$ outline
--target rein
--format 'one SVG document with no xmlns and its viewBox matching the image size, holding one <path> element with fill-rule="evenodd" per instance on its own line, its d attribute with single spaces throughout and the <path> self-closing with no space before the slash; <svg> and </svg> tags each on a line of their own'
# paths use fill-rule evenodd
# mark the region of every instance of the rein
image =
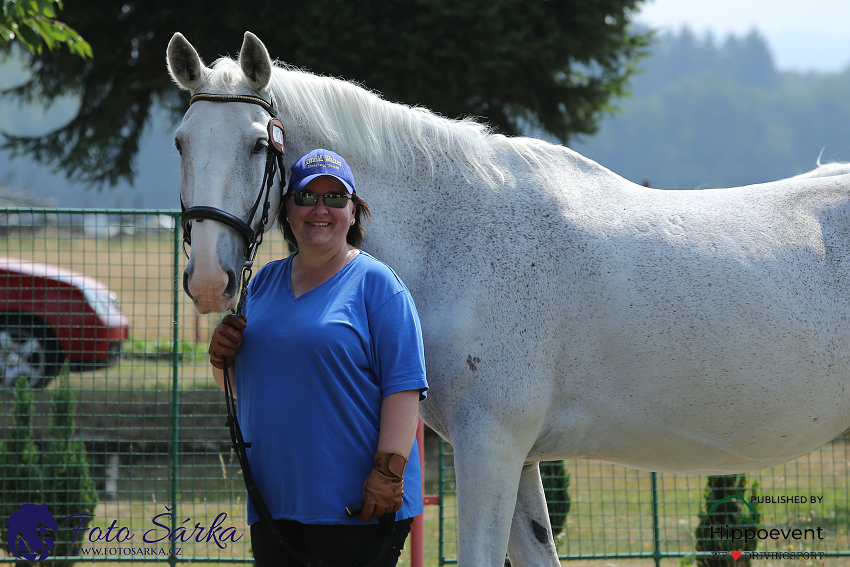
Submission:
<svg viewBox="0 0 850 567">
<path fill-rule="evenodd" d="M 219 222 L 237 231 L 244 241 L 246 258 L 242 268 L 240 292 L 235 314 L 241 314 L 253 270 L 253 262 L 263 238 L 263 230 L 268 221 L 270 202 L 270 191 L 278 168 L 281 175 L 280 187 L 281 205 L 286 184 L 282 159 L 286 149 L 285 129 L 268 101 L 252 95 L 229 95 L 200 93 L 191 97 L 190 105 L 198 101 L 251 103 L 260 106 L 272 116 L 267 126 L 269 136 L 264 177 L 258 196 L 250 211 L 247 222 L 223 210 L 207 206 L 185 207 L 181 198 L 181 223 L 183 230 L 183 249 L 186 256 L 186 245 L 191 246 L 191 222 L 201 222 L 208 219 Z M 299 561 L 308 567 L 336 567 L 330 563 L 310 556 L 290 546 L 278 528 L 251 474 L 247 451 L 251 444 L 245 442 L 237 417 L 236 397 L 230 382 L 228 358 L 224 356 L 224 392 L 228 416 L 226 421 L 230 434 L 232 445 L 240 465 L 248 494 L 260 519 L 264 522 L 281 545 Z M 368 567 L 367 559 L 377 562 L 387 554 L 395 529 L 395 512 L 380 517 L 379 524 L 384 527 L 385 535 L 352 567 Z M 265 197 L 260 222 L 256 230 L 251 230 L 251 223 L 264 195 Z M 356 512 L 349 507 L 344 511 L 352 517 Z"/>
</svg>

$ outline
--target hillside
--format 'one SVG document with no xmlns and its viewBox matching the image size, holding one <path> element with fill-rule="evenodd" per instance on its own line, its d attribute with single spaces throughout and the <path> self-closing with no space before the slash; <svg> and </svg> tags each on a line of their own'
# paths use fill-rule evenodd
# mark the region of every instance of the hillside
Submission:
<svg viewBox="0 0 850 567">
<path fill-rule="evenodd" d="M 812 169 L 820 152 L 824 150 L 823 161 L 850 161 L 850 68 L 840 74 L 818 75 L 777 72 L 763 39 L 756 34 L 719 41 L 711 37 L 697 38 L 685 29 L 678 34 L 662 36 L 643 66 L 644 72 L 633 81 L 634 98 L 621 101 L 621 113 L 605 118 L 597 135 L 572 145 L 574 149 L 636 183 L 649 181 L 653 187 L 687 189 L 744 185 L 787 177 Z"/>
</svg>

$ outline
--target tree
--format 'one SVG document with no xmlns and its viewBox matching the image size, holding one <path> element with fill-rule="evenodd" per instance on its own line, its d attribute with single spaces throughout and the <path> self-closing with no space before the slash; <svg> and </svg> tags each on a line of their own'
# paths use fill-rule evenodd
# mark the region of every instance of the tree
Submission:
<svg viewBox="0 0 850 567">
<path fill-rule="evenodd" d="M 721 556 L 706 555 L 696 558 L 696 567 L 750 567 L 752 562 L 750 553 L 756 550 L 758 539 L 751 539 L 743 542 L 728 538 L 724 538 L 719 530 L 741 529 L 759 529 L 759 506 L 755 503 L 749 506 L 742 496 L 747 489 L 748 474 L 735 474 L 729 475 L 708 477 L 704 494 L 704 508 L 700 516 L 701 520 L 695 531 L 695 551 L 700 552 L 722 552 Z M 758 482 L 754 481 L 750 488 L 752 496 L 759 496 Z M 746 552 L 745 556 L 736 558 L 730 555 L 730 552 Z M 713 534 L 720 534 L 718 538 L 714 538 Z"/>
<path fill-rule="evenodd" d="M 77 435 L 76 410 L 76 403 L 69 381 L 69 364 L 66 360 L 59 374 L 57 385 L 53 395 L 49 423 L 49 437 L 43 457 L 45 499 L 55 518 L 66 518 L 74 514 L 87 514 L 93 517 L 98 501 L 97 491 L 90 473 L 85 445 Z M 81 516 L 82 522 L 78 519 L 67 526 L 61 523 L 55 541 L 54 556 L 72 556 L 74 548 L 80 546 L 72 544 L 72 529 L 85 526 L 90 523 L 92 518 Z M 63 567 L 67 567 L 76 563 L 73 559 L 54 563 Z"/>
<path fill-rule="evenodd" d="M 7 92 L 25 101 L 39 100 L 47 104 L 61 95 L 73 95 L 81 101 L 78 113 L 69 123 L 46 135 L 31 138 L 7 136 L 5 146 L 18 155 L 27 154 L 79 181 L 102 185 L 133 178 L 133 162 L 141 134 L 156 104 L 179 116 L 187 109 L 187 96 L 174 87 L 165 71 L 164 56 L 167 43 L 174 32 L 181 31 L 208 61 L 239 48 L 243 31 L 251 30 L 263 40 L 272 56 L 317 73 L 345 77 L 382 93 L 387 100 L 425 106 L 448 117 L 479 115 L 500 131 L 511 135 L 532 127 L 540 128 L 566 143 L 572 135 L 593 133 L 602 114 L 612 110 L 611 100 L 626 93 L 627 83 L 648 44 L 651 34 L 634 31 L 630 19 L 641 0 L 552 0 L 548 1 L 504 0 L 368 0 L 357 2 L 338 0 L 310 3 L 279 0 L 257 0 L 249 6 L 233 0 L 210 0 L 201 11 L 192 3 L 163 0 L 134 0 L 105 4 L 99 0 L 74 0 L 63 14 L 84 36 L 91 38 L 96 59 L 85 61 L 58 50 L 30 55 L 31 80 Z"/>
<path fill-rule="evenodd" d="M 32 439 L 34 406 L 33 401 L 33 393 L 27 377 L 20 377 L 14 385 L 13 424 L 0 442 L 0 517 L 4 523 L 22 504 L 30 503 L 37 504 L 44 502 L 44 484 L 39 462 L 39 450 Z M 11 548 L 16 542 L 3 541 L 6 550 L 11 553 Z M 7 539 L 5 527 L 2 531 L 3 540 Z M 28 562 L 19 562 L 15 563 L 27 566 Z"/>
<path fill-rule="evenodd" d="M 72 54 L 85 58 L 92 57 L 91 47 L 77 32 L 56 18 L 56 8 L 62 10 L 62 2 L 58 0 L 29 0 L 25 1 L 13 0 L 4 0 L 2 4 L 2 12 L 0 12 L 0 47 L 6 47 L 16 39 L 31 52 L 40 54 L 45 44 L 50 51 L 63 44 L 67 46 Z"/>
<path fill-rule="evenodd" d="M 570 474 L 565 470 L 564 461 L 541 461 L 539 465 L 550 521 L 553 541 L 557 541 L 558 537 L 565 532 L 566 521 L 571 505 L 571 498 L 568 492 L 570 484 Z"/>
</svg>

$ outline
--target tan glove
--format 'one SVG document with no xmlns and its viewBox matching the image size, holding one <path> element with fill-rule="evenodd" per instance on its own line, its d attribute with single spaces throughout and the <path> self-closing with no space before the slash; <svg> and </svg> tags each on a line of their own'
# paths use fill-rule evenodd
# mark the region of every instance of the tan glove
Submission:
<svg viewBox="0 0 850 567">
<path fill-rule="evenodd" d="M 216 328 L 213 334 L 209 348 L 210 362 L 215 368 L 224 369 L 224 357 L 228 358 L 228 364 L 232 364 L 236 353 L 241 346 L 243 333 L 247 321 L 244 315 L 237 316 L 232 314 L 228 314 L 222 320 Z"/>
<path fill-rule="evenodd" d="M 378 452 L 375 455 L 374 467 L 364 483 L 363 493 L 364 503 L 360 519 L 365 522 L 372 518 L 379 518 L 388 513 L 400 510 L 403 500 L 403 474 L 408 459 L 398 453 Z"/>
</svg>

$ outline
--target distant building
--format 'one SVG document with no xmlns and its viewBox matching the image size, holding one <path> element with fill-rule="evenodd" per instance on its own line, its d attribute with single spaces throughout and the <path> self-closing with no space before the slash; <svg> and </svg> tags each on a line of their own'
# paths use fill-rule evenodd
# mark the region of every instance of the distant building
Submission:
<svg viewBox="0 0 850 567">
<path fill-rule="evenodd" d="M 56 203 L 54 199 L 46 197 L 37 197 L 33 195 L 31 191 L 16 189 L 12 189 L 4 187 L 0 187 L 0 207 L 55 207 Z"/>
</svg>

